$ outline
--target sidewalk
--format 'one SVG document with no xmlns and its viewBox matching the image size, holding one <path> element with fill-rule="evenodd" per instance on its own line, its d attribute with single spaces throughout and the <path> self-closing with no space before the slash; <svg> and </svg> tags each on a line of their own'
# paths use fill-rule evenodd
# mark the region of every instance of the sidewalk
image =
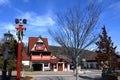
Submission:
<svg viewBox="0 0 120 80">
<path fill-rule="evenodd" d="M 50 71 L 43 71 L 45 72 L 39 71 L 31 71 L 33 72 L 29 71 L 21 71 L 21 74 L 26 75 L 72 75 L 76 74 L 72 71 L 60 71 L 56 72 Z M 95 70 L 83 70 L 78 73 L 81 74 L 87 73 L 89 75 L 100 73 L 101 73 L 101 71 Z M 16 71 L 12 71 L 12 75 L 16 75 L 18 73 Z M 2 71 L 0 71 L 0 76 L 2 73 Z"/>
<path fill-rule="evenodd" d="M 73 75 L 73 72 L 69 71 L 71 72 L 68 72 L 66 71 L 67 72 L 63 71 L 56 72 L 50 71 L 44 71 L 46 72 L 38 71 L 32 71 L 34 72 L 26 71 L 21 71 L 21 74 L 26 75 Z M 18 73 L 16 71 L 12 71 L 12 75 L 16 75 Z M 0 76 L 2 73 L 2 71 L 0 71 Z"/>
<path fill-rule="evenodd" d="M 45 76 L 49 76 L 47 77 L 52 76 L 60 76 L 58 77 L 63 76 L 68 76 L 66 77 L 70 76 L 74 76 L 75 78 L 75 74 L 71 71 L 69 72 L 61 71 L 57 72 L 49 71 L 41 72 L 43 71 L 32 71 L 34 72 L 26 71 L 21 71 L 22 74 L 20 75 L 23 77 L 28 76 L 35 77 L 33 78 L 38 77 L 43 76 L 41 77 Z M 89 70 L 85 71 L 87 70 L 81 70 L 83 71 L 79 73 L 79 78 L 81 78 L 81 80 L 102 80 L 100 79 L 101 75 L 101 71 L 95 70 Z M 16 73 L 18 72 L 14 71 L 12 73 L 13 76 L 16 76 Z M 0 70 L 0 76 L 2 72 Z M 85 72 L 85 73 L 82 72 L 86 71 Z"/>
<path fill-rule="evenodd" d="M 67 72 L 61 71 L 57 72 L 49 71 L 41 72 L 43 71 L 35 71 L 33 72 L 21 72 L 25 75 L 73 75 L 73 72 Z"/>
</svg>

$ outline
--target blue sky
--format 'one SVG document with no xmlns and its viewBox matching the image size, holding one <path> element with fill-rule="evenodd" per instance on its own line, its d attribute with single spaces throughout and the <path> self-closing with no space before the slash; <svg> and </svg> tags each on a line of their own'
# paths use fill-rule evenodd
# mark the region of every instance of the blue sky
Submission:
<svg viewBox="0 0 120 80">
<path fill-rule="evenodd" d="M 0 38 L 3 38 L 3 33 L 7 32 L 8 30 L 16 36 L 15 33 L 16 33 L 15 26 L 17 26 L 14 21 L 16 17 L 17 18 L 25 18 L 28 20 L 28 24 L 24 25 L 27 29 L 25 33 L 24 40 L 23 40 L 26 44 L 28 40 L 28 37 L 37 37 L 40 35 L 43 37 L 47 37 L 50 45 L 56 45 L 56 44 L 52 38 L 50 36 L 47 31 L 50 27 L 51 28 L 55 27 L 56 23 L 54 19 L 55 17 L 55 12 L 61 12 L 66 10 L 71 7 L 73 7 L 80 2 L 79 1 L 79 0 L 0 0 Z M 99 27 L 101 27 L 104 25 L 106 25 L 106 28 L 109 36 L 111 36 L 112 40 L 117 47 L 117 51 L 120 51 L 120 39 L 119 35 L 120 31 L 119 32 L 120 28 L 120 0 L 97 0 L 101 5 L 101 2 L 104 6 L 104 10 L 101 15 L 100 18 L 99 23 Z M 87 2 L 92 0 L 81 0 L 83 2 Z M 101 31 L 101 28 L 98 29 Z"/>
</svg>

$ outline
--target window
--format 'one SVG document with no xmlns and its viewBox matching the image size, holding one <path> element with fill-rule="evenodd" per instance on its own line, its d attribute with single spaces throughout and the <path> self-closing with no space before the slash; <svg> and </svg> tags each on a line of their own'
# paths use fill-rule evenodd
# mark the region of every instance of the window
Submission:
<svg viewBox="0 0 120 80">
<path fill-rule="evenodd" d="M 37 43 L 37 47 L 38 45 L 39 47 L 44 45 L 42 44 L 44 43 Z"/>
<path fill-rule="evenodd" d="M 44 64 L 44 67 L 48 67 L 48 64 Z"/>
<path fill-rule="evenodd" d="M 36 46 L 36 50 L 42 50 L 42 52 L 45 48 L 45 45 L 42 43 L 37 43 Z"/>
</svg>

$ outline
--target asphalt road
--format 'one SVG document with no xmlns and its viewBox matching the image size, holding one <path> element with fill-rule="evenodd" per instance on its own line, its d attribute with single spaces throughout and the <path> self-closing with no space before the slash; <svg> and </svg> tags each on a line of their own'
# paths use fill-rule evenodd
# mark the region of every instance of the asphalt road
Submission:
<svg viewBox="0 0 120 80">
<path fill-rule="evenodd" d="M 34 80 L 76 80 L 75 76 L 46 76 L 48 75 L 44 76 L 35 77 Z M 78 80 L 102 80 L 98 77 L 94 78 L 93 77 L 80 75 Z"/>
<path fill-rule="evenodd" d="M 24 72 L 24 75 L 22 76 L 30 76 L 34 78 L 31 80 L 76 80 L 75 76 L 74 76 L 73 72 Z M 101 75 L 101 70 L 86 70 L 88 71 L 84 70 L 83 69 L 82 73 L 79 73 L 79 79 L 77 80 L 102 80 L 100 79 Z M 14 76 L 16 73 L 17 72 L 14 72 Z M 85 71 L 85 75 L 84 73 Z"/>
<path fill-rule="evenodd" d="M 40 75 L 42 76 L 37 75 L 39 76 L 34 76 L 34 79 L 37 80 L 76 80 L 76 77 L 73 75 Z M 80 73 L 79 75 L 79 79 L 77 80 L 101 80 L 101 71 L 97 70 L 93 70 L 89 72 L 86 71 L 85 73 Z"/>
<path fill-rule="evenodd" d="M 40 76 L 42 77 L 38 76 L 40 77 L 35 77 L 35 80 L 75 80 L 75 77 L 73 76 Z"/>
</svg>

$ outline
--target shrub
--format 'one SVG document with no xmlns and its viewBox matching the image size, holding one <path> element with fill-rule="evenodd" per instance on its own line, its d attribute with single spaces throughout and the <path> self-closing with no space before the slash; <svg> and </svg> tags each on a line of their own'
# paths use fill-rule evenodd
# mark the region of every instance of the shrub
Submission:
<svg viewBox="0 0 120 80">
<path fill-rule="evenodd" d="M 118 74 L 119 73 L 116 72 L 112 73 L 102 73 L 102 80 L 117 80 Z"/>
</svg>

